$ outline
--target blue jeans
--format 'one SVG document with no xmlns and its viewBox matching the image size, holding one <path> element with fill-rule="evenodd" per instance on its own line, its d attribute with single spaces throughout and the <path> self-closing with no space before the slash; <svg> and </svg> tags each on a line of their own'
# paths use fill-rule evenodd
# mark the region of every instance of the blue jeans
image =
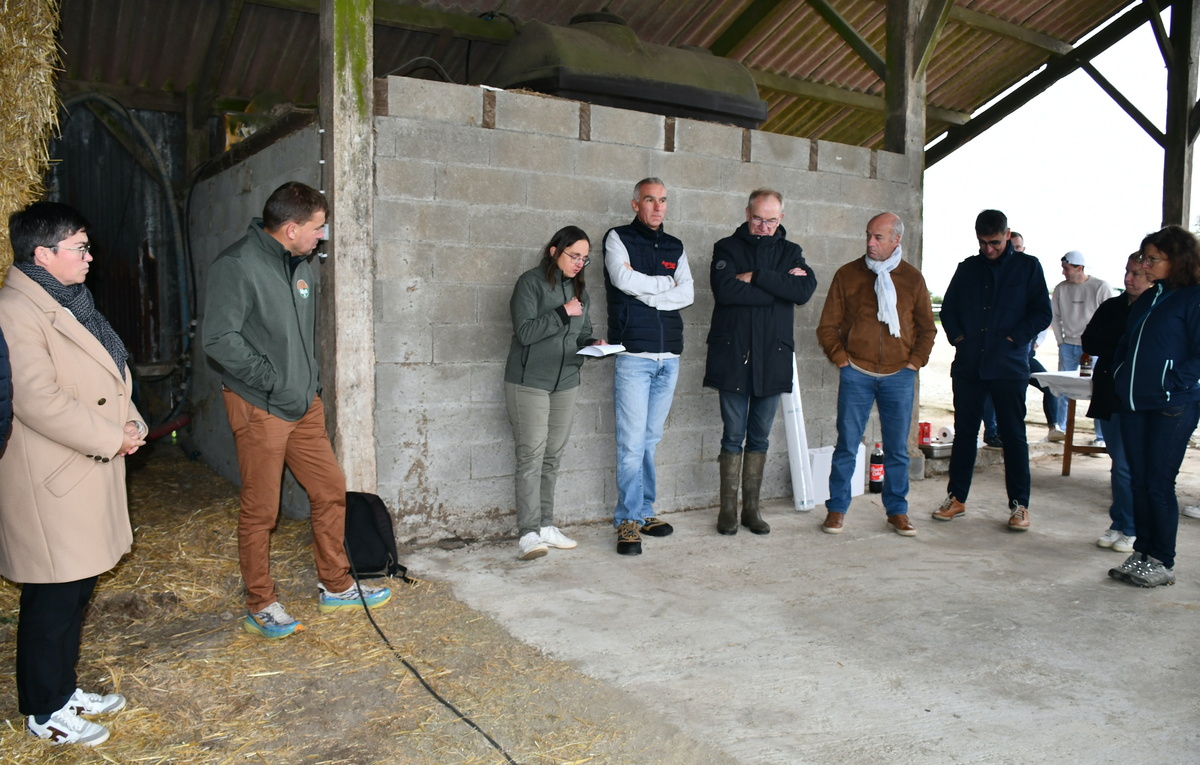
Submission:
<svg viewBox="0 0 1200 765">
<path fill-rule="evenodd" d="M 1059 346 L 1059 358 L 1058 371 L 1067 371 L 1079 369 L 1083 352 L 1081 345 L 1063 344 Z M 1060 430 L 1065 431 L 1067 417 L 1069 397 L 1065 395 L 1055 396 L 1056 408 L 1056 417 L 1055 426 Z M 1101 423 L 1097 419 L 1094 423 L 1096 439 L 1104 440 Z"/>
<path fill-rule="evenodd" d="M 947 491 L 961 502 L 966 502 L 972 481 L 977 452 L 977 436 L 981 422 L 984 397 L 990 394 L 996 413 L 998 430 L 1003 446 L 1006 487 L 1009 503 L 1016 501 L 1024 507 L 1029 507 L 1030 481 L 1028 446 L 1024 421 L 1026 410 L 1025 400 L 1027 380 L 984 380 L 954 377 L 952 381 L 953 389 L 955 439 L 951 453 Z"/>
<path fill-rule="evenodd" d="M 614 527 L 627 520 L 640 522 L 653 515 L 653 505 L 656 495 L 655 449 L 662 437 L 665 422 L 670 410 L 679 369 L 679 358 L 672 358 L 659 361 L 628 355 L 619 355 L 614 362 L 614 399 L 618 497 L 614 515 Z"/>
<path fill-rule="evenodd" d="M 837 442 L 832 460 L 826 509 L 830 512 L 846 512 L 850 506 L 852 494 L 851 482 L 854 474 L 856 455 L 863 436 L 873 402 L 878 407 L 884 453 L 885 472 L 882 499 L 888 515 L 906 515 L 908 510 L 909 470 L 908 439 L 914 396 L 915 371 L 907 368 L 887 377 L 875 377 L 864 374 L 847 365 L 840 368 L 837 410 Z"/>
<path fill-rule="evenodd" d="M 1120 415 L 1115 413 L 1110 419 L 1103 420 L 1104 428 L 1108 435 L 1106 445 L 1112 464 L 1110 475 L 1112 502 L 1110 508 L 1111 528 L 1129 536 L 1136 535 L 1133 513 L 1133 494 L 1129 464 L 1124 447 Z M 1096 424 L 1100 424 L 1101 420 L 1096 418 Z"/>
<path fill-rule="evenodd" d="M 1185 454 L 1189 438 L 1200 420 L 1200 403 L 1188 403 L 1150 411 L 1120 413 L 1120 426 L 1131 475 L 1134 521 L 1138 536 L 1133 546 L 1135 551 L 1154 557 L 1170 568 L 1174 568 L 1175 550 L 1179 513 L 1175 485 L 1177 475 Z"/>
<path fill-rule="evenodd" d="M 746 393 L 719 391 L 720 408 L 723 424 L 723 436 L 721 442 L 721 452 L 741 453 L 745 442 L 745 452 L 767 452 L 769 445 L 769 436 L 778 409 L 779 395 L 759 397 Z"/>
</svg>

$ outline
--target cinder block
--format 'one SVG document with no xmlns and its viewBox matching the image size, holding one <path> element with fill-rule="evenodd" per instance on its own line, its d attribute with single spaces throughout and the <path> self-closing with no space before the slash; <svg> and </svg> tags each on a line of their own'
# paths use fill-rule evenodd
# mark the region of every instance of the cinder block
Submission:
<svg viewBox="0 0 1200 765">
<path fill-rule="evenodd" d="M 401 282 L 375 283 L 375 320 L 382 325 L 421 327 L 433 324 L 474 324 L 478 319 L 474 287 L 461 284 L 452 285 L 414 279 Z"/>
<path fill-rule="evenodd" d="M 522 272 L 536 264 L 538 252 L 530 247 L 493 247 L 482 244 L 472 244 L 423 242 L 425 255 L 432 263 L 434 282 L 458 284 L 465 280 L 479 284 L 487 284 L 511 287 Z"/>
<path fill-rule="evenodd" d="M 490 146 L 495 131 L 484 130 L 480 127 L 402 118 L 381 118 L 376 124 L 376 147 L 391 148 L 390 152 L 385 155 L 377 149 L 377 155 L 450 164 L 485 165 L 489 162 Z"/>
<path fill-rule="evenodd" d="M 784 166 L 790 169 L 808 171 L 811 149 L 811 140 L 775 133 L 755 130 L 751 132 L 751 164 L 763 164 Z"/>
<path fill-rule="evenodd" d="M 468 213 L 470 243 L 478 246 L 489 247 L 504 246 L 508 247 L 525 248 L 536 251 L 546 242 L 555 229 L 548 226 L 544 213 L 531 210 L 503 207 L 470 207 Z"/>
<path fill-rule="evenodd" d="M 625 147 L 632 146 L 662 150 L 665 136 L 665 120 L 664 116 L 591 104 L 590 111 L 590 140 L 595 143 L 617 144 Z"/>
<path fill-rule="evenodd" d="M 376 198 L 395 199 L 433 199 L 433 191 L 434 187 L 433 172 L 438 166 L 430 162 L 417 162 L 412 159 L 377 159 L 374 169 L 376 173 Z"/>
<path fill-rule="evenodd" d="M 644 178 L 653 175 L 651 168 L 651 158 L 654 153 L 647 149 L 622 147 L 592 142 L 577 142 L 577 166 L 575 172 L 577 180 L 594 178 L 611 179 L 627 184 L 627 189 L 619 195 L 627 200 L 633 199 L 633 185 Z"/>
<path fill-rule="evenodd" d="M 870 173 L 870 149 L 825 141 L 818 141 L 817 163 L 818 171 L 824 173 L 831 173 L 869 177 Z"/>
<path fill-rule="evenodd" d="M 503 362 L 506 358 L 512 326 L 506 327 L 499 325 L 445 325 L 433 327 L 434 359 L 436 363 L 470 363 L 481 361 Z"/>
<path fill-rule="evenodd" d="M 720 191 L 718 186 L 711 191 L 691 190 L 673 196 L 669 195 L 669 204 L 673 203 L 670 211 L 674 220 L 687 224 L 695 222 L 708 222 L 727 225 L 729 234 L 741 223 L 745 221 L 745 197 Z"/>
<path fill-rule="evenodd" d="M 470 457 L 469 466 L 471 479 L 488 478 L 503 476 L 513 477 L 515 472 L 515 452 L 511 442 L 507 445 L 500 443 L 475 444 L 470 447 Z"/>
<path fill-rule="evenodd" d="M 732 160 L 741 161 L 742 152 L 743 128 L 689 119 L 677 119 L 675 125 L 675 151 L 709 156 Z"/>
<path fill-rule="evenodd" d="M 470 400 L 475 403 L 503 404 L 505 400 L 503 386 L 503 377 L 505 369 L 505 360 L 486 363 L 482 362 L 466 365 L 471 370 L 470 379 Z M 509 346 L 505 344 L 504 349 L 506 354 Z"/>
<path fill-rule="evenodd" d="M 555 175 L 569 177 L 574 173 L 577 147 L 583 144 L 576 139 L 538 134 L 494 130 L 485 132 L 489 139 L 489 162 L 492 167 L 522 169 L 544 174 L 548 184 Z"/>
<path fill-rule="evenodd" d="M 388 116 L 472 125 L 480 125 L 482 121 L 483 90 L 476 86 L 469 86 L 403 77 L 389 77 L 387 81 L 388 95 Z"/>
<path fill-rule="evenodd" d="M 580 102 L 550 96 L 506 91 L 495 91 L 495 129 L 499 130 L 560 136 L 578 140 Z"/>
<path fill-rule="evenodd" d="M 528 200 L 528 190 L 535 182 L 530 173 L 510 168 L 499 168 L 448 165 L 438 168 L 436 176 L 436 195 L 438 200 L 444 202 L 457 202 L 476 205 L 525 206 Z"/>
<path fill-rule="evenodd" d="M 420 202 L 413 200 L 396 200 L 376 199 L 374 222 L 374 237 L 377 241 L 454 242 L 467 243 L 470 234 L 463 221 L 465 207 L 460 204 L 443 204 L 436 202 Z"/>
<path fill-rule="evenodd" d="M 877 153 L 877 176 L 879 180 L 907 183 L 910 179 L 910 163 L 907 155 L 880 150 Z"/>
<path fill-rule="evenodd" d="M 378 239 L 374 241 L 375 277 L 377 282 L 385 282 L 411 280 L 427 280 L 433 277 L 433 263 L 427 249 L 410 240 Z"/>
<path fill-rule="evenodd" d="M 431 363 L 433 359 L 433 335 L 431 329 L 426 326 L 413 327 L 409 326 L 376 324 L 375 340 L 376 363 Z"/>
<path fill-rule="evenodd" d="M 667 184 L 668 202 L 681 200 L 696 190 L 716 192 L 730 190 L 722 184 L 722 170 L 726 163 L 714 161 L 709 157 L 686 153 L 656 153 L 651 155 L 650 175 L 660 177 Z"/>
</svg>

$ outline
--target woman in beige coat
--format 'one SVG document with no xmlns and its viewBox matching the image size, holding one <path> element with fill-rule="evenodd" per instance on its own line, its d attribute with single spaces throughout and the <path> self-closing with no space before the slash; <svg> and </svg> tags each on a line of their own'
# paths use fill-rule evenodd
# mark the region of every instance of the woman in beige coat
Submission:
<svg viewBox="0 0 1200 765">
<path fill-rule="evenodd" d="M 83 284 L 92 261 L 85 218 L 67 205 L 40 202 L 10 216 L 9 226 L 15 261 L 0 291 L 0 323 L 9 347 L 13 392 L 13 427 L 7 448 L 0 459 L 0 576 L 23 584 L 18 625 L 16 674 L 20 709 L 32 734 L 55 743 L 99 744 L 108 738 L 108 729 L 81 716 L 117 711 L 126 704 L 122 695 L 87 693 L 77 687 L 75 670 L 84 611 L 100 574 L 112 568 L 131 547 L 132 537 L 126 501 L 124 457 L 142 446 L 147 429 L 133 403 L 126 348 L 93 303 L 90 291 Z"/>
</svg>

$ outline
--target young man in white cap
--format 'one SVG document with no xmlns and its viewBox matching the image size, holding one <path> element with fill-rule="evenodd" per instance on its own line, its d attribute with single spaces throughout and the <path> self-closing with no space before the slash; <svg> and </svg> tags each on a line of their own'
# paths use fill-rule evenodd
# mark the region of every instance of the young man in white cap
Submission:
<svg viewBox="0 0 1200 765">
<path fill-rule="evenodd" d="M 1112 291 L 1106 281 L 1085 274 L 1086 261 L 1083 254 L 1077 251 L 1069 251 L 1061 259 L 1064 280 L 1055 287 L 1052 296 L 1052 317 L 1051 327 L 1057 339 L 1059 351 L 1059 371 L 1075 370 L 1079 368 L 1083 351 L 1081 336 L 1099 305 L 1112 297 Z M 1068 396 L 1062 395 L 1057 397 L 1056 421 L 1053 425 L 1055 431 L 1065 432 L 1068 407 Z M 1098 421 L 1094 445 L 1103 446 L 1105 441 Z"/>
</svg>

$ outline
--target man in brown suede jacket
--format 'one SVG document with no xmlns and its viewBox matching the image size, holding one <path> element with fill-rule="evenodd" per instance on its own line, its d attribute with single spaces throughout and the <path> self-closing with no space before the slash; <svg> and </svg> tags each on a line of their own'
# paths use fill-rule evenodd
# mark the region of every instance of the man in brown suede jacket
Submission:
<svg viewBox="0 0 1200 765">
<path fill-rule="evenodd" d="M 826 518 L 821 529 L 830 534 L 840 534 L 852 497 L 851 484 L 856 457 L 873 403 L 878 407 L 884 453 L 885 476 L 882 497 L 889 525 L 901 536 L 916 536 L 916 530 L 908 518 L 907 496 L 909 485 L 908 433 L 910 429 L 917 369 L 928 363 L 936 332 L 929 293 L 921 272 L 902 259 L 903 223 L 897 215 L 889 212 L 876 215 L 867 225 L 865 255 L 841 267 L 833 278 L 816 332 L 818 341 L 829 360 L 840 368 L 837 419 L 838 440 L 832 460 Z"/>
</svg>

